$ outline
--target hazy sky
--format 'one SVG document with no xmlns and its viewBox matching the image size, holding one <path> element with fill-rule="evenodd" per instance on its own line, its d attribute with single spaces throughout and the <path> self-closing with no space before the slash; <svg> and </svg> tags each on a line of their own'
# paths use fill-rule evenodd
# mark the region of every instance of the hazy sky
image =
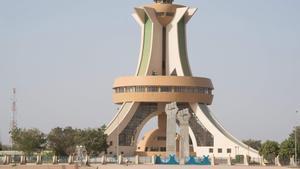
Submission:
<svg viewBox="0 0 300 169">
<path fill-rule="evenodd" d="M 21 1 L 13 0 L 0 0 L 0 132 L 2 142 L 7 143 L 10 118 L 10 91 L 12 87 L 17 87 L 18 107 L 17 121 L 19 127 L 30 128 L 34 127 L 46 132 L 57 126 L 71 126 L 80 128 L 97 127 L 109 122 L 116 112 L 117 107 L 112 102 L 112 86 L 114 78 L 125 75 L 133 75 L 137 66 L 140 43 L 140 29 L 131 16 L 133 7 L 152 2 L 148 0 L 120 0 L 116 1 L 92 0 L 25 0 Z M 175 2 L 199 8 L 197 13 L 189 23 L 188 27 L 188 45 L 190 65 L 195 76 L 205 76 L 211 78 L 215 87 L 215 98 L 211 108 L 214 114 L 227 130 L 240 139 L 246 139 L 251 138 L 264 140 L 269 139 L 281 141 L 292 131 L 293 126 L 300 123 L 300 115 L 295 113 L 300 107 L 300 0 L 179 0 Z"/>
</svg>

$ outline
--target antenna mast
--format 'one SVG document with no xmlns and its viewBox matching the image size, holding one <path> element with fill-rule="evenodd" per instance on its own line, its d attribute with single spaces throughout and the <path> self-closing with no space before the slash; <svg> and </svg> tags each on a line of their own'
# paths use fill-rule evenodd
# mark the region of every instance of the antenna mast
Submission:
<svg viewBox="0 0 300 169">
<path fill-rule="evenodd" d="M 11 110 L 11 121 L 10 128 L 10 132 L 17 127 L 17 122 L 16 118 L 17 112 L 17 104 L 16 106 L 17 101 L 16 92 L 16 88 L 14 88 L 13 87 L 12 92 L 11 103 L 12 101 Z M 12 140 L 10 137 L 10 143 L 12 147 Z"/>
</svg>

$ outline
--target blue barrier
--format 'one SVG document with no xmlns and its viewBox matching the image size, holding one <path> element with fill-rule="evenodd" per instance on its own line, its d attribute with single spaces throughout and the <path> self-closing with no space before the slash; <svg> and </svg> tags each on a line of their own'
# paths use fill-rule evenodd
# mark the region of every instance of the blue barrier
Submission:
<svg viewBox="0 0 300 169">
<path fill-rule="evenodd" d="M 176 156 L 175 155 L 171 155 L 168 157 L 170 158 L 164 161 L 162 160 L 160 156 L 156 156 L 155 159 L 155 164 L 166 165 L 176 165 L 180 163 L 178 161 L 177 163 Z"/>
<path fill-rule="evenodd" d="M 190 156 L 185 164 L 188 165 L 211 165 L 211 163 L 209 159 L 209 156 L 203 156 L 203 159 L 199 159 L 199 160 L 192 156 Z"/>
<path fill-rule="evenodd" d="M 185 163 L 187 165 L 211 165 L 211 163 L 209 159 L 209 156 L 203 156 L 203 158 L 201 159 L 195 158 L 197 157 L 190 156 Z M 156 156 L 155 159 L 155 164 L 162 165 L 177 165 L 180 163 L 176 160 L 176 156 L 174 155 L 170 155 L 168 159 L 164 160 L 161 160 L 163 159 L 159 156 Z"/>
</svg>

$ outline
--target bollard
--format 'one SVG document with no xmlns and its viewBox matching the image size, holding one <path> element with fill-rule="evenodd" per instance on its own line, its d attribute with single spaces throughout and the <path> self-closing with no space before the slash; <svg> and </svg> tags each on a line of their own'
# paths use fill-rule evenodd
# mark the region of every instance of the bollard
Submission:
<svg viewBox="0 0 300 169">
<path fill-rule="evenodd" d="M 212 155 L 211 160 L 211 166 L 215 166 L 215 159 L 214 155 Z"/>
<path fill-rule="evenodd" d="M 74 156 L 73 155 L 69 155 L 68 160 L 68 164 L 70 164 L 70 165 L 74 163 Z"/>
<path fill-rule="evenodd" d="M 4 165 L 9 165 L 11 162 L 11 156 L 9 155 L 5 155 L 4 160 Z"/>
<path fill-rule="evenodd" d="M 135 158 L 135 164 L 138 165 L 139 163 L 139 155 L 136 155 Z"/>
<path fill-rule="evenodd" d="M 155 165 L 155 161 L 156 157 L 154 154 L 151 158 L 151 162 L 154 166 Z"/>
<path fill-rule="evenodd" d="M 262 166 L 266 166 L 266 164 L 265 164 L 263 156 L 260 156 L 259 160 L 260 158 L 260 165 Z"/>
<path fill-rule="evenodd" d="M 38 165 L 42 164 L 42 162 L 41 155 L 37 155 L 36 165 L 37 164 Z"/>
<path fill-rule="evenodd" d="M 244 165 L 249 166 L 248 156 L 246 155 L 244 155 Z"/>
<path fill-rule="evenodd" d="M 290 158 L 290 166 L 295 166 L 296 165 L 295 161 L 294 156 Z"/>
<path fill-rule="evenodd" d="M 227 163 L 230 167 L 232 164 L 232 159 L 230 155 L 230 153 L 227 160 Z"/>
<path fill-rule="evenodd" d="M 3 163 L 4 165 L 8 165 L 9 164 L 8 161 L 8 156 L 6 154 L 4 157 Z"/>
<path fill-rule="evenodd" d="M 275 159 L 275 166 L 277 166 L 281 167 L 282 166 L 279 159 L 279 157 L 278 155 Z"/>
<path fill-rule="evenodd" d="M 52 163 L 54 164 L 58 164 L 58 158 L 55 154 L 52 159 Z"/>
<path fill-rule="evenodd" d="M 25 165 L 27 161 L 26 160 L 26 156 L 24 155 L 23 154 L 20 158 L 20 163 L 21 165 Z"/>
<path fill-rule="evenodd" d="M 122 164 L 123 160 L 123 159 L 122 155 L 119 155 L 118 158 L 118 164 Z"/>
<path fill-rule="evenodd" d="M 84 165 L 89 166 L 89 156 L 87 154 L 84 161 Z"/>
<path fill-rule="evenodd" d="M 106 164 L 106 155 L 103 155 L 101 159 L 101 162 L 103 165 Z"/>
</svg>

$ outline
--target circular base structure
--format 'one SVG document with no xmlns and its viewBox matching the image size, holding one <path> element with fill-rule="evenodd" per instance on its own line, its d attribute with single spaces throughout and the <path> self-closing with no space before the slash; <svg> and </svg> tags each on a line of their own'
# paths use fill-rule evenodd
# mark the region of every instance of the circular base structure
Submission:
<svg viewBox="0 0 300 169">
<path fill-rule="evenodd" d="M 123 77 L 119 78 L 115 81 L 113 89 L 114 89 L 113 99 L 114 103 L 120 104 L 126 102 L 186 102 L 201 103 L 209 105 L 212 103 L 213 97 L 212 93 L 213 87 L 211 80 L 206 78 L 196 77 L 172 76 L 134 76 L 132 77 Z"/>
</svg>

